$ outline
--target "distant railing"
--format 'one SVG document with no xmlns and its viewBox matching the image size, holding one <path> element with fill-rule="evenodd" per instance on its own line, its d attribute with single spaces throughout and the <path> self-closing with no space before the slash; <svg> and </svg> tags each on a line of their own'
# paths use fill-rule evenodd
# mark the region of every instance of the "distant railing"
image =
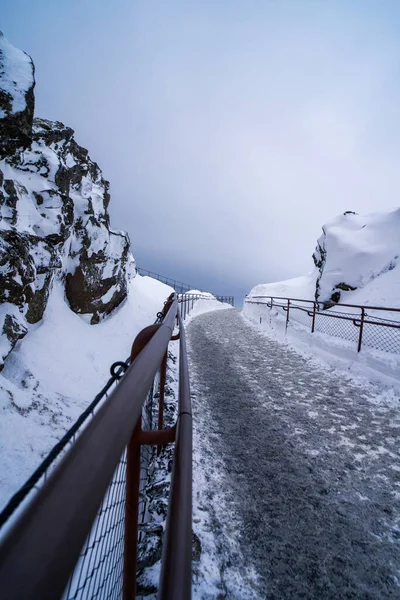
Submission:
<svg viewBox="0 0 400 600">
<path fill-rule="evenodd" d="M 393 308 L 346 304 L 338 304 L 328 309 L 324 309 L 322 303 L 302 299 L 266 296 L 247 296 L 244 304 L 253 304 L 265 306 L 271 310 L 275 309 L 285 317 L 287 331 L 289 323 L 293 321 L 308 329 L 313 333 L 318 332 L 353 342 L 357 347 L 359 353 L 364 346 L 381 351 L 400 355 L 400 308 Z M 392 317 L 399 315 L 398 321 Z"/>
<path fill-rule="evenodd" d="M 143 276 L 148 276 L 158 280 L 173 288 L 178 294 L 185 294 L 191 290 L 197 290 L 201 292 L 208 293 L 203 290 L 197 287 L 165 276 L 139 267 L 135 267 L 138 273 Z M 217 300 L 221 302 L 230 304 L 234 306 L 234 296 L 223 296 L 213 295 Z"/>
<path fill-rule="evenodd" d="M 127 600 L 135 599 L 138 540 L 141 534 L 139 525 L 145 521 L 146 512 L 144 488 L 148 480 L 148 469 L 155 447 L 175 442 L 167 520 L 165 527 L 158 598 L 183 600 L 191 597 L 192 420 L 187 357 L 183 321 L 199 295 L 173 295 L 167 301 L 155 324 L 144 329 L 135 340 L 129 360 L 113 364 L 112 378 L 74 426 L 57 445 L 35 473 L 13 498 L 3 513 L 3 522 L 13 518 L 0 546 L 0 587 L 2 600 L 30 600 L 43 599 L 84 600 L 113 598 Z M 164 428 L 164 405 L 168 344 L 179 339 L 179 395 L 176 425 Z M 176 323 L 180 330 L 174 335 Z"/>
<path fill-rule="evenodd" d="M 215 296 L 215 297 L 219 302 L 229 304 L 232 306 L 234 306 L 234 296 Z"/>
<path fill-rule="evenodd" d="M 178 280 L 173 279 L 148 270 L 144 269 L 140 267 L 136 267 L 138 273 L 143 276 L 148 276 L 158 280 L 173 288 L 177 293 L 185 293 L 191 290 L 196 289 L 200 289 L 188 284 L 184 283 Z M 198 291 L 203 291 L 202 289 Z"/>
</svg>

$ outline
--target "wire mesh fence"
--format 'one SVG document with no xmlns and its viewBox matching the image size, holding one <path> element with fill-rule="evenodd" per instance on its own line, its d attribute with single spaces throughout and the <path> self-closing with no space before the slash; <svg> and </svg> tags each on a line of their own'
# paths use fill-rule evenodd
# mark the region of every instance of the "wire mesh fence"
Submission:
<svg viewBox="0 0 400 600">
<path fill-rule="evenodd" d="M 191 509 L 192 498 L 191 429 L 192 418 L 187 356 L 184 329 L 177 295 L 171 294 L 158 314 L 156 323 L 144 328 L 135 339 L 129 360 L 113 364 L 111 371 L 112 377 L 100 393 L 10 502 L 0 516 L 7 525 L 14 523 L 0 542 L 0 586 L 9 598 L 57 597 L 66 600 L 135 598 L 137 589 L 138 541 L 149 532 L 147 497 L 153 476 L 159 460 L 153 462 L 154 446 L 159 449 L 166 444 L 175 443 L 170 480 L 171 490 L 163 540 L 163 555 L 159 586 L 161 596 L 173 600 L 178 589 L 180 597 L 190 597 L 191 553 L 187 552 L 192 536 Z M 170 342 L 179 340 L 179 391 L 176 422 L 165 427 L 163 418 Z M 30 497 L 31 503 L 15 522 L 12 518 Z M 58 469 L 46 480 L 49 473 L 58 465 Z M 174 336 L 175 327 L 180 329 Z"/>
<path fill-rule="evenodd" d="M 122 598 L 125 525 L 127 449 L 124 449 L 97 514 L 61 600 L 78 600 Z M 49 454 L 35 472 L 13 497 L 0 515 L 0 526 L 5 525 L 1 533 L 5 533 L 32 498 L 40 489 L 68 451 L 85 429 L 92 418 L 112 393 L 129 365 L 130 358 L 114 363 L 111 368 L 111 378 L 76 422 Z M 145 488 L 148 481 L 153 457 L 155 453 L 155 447 L 150 445 L 140 445 L 140 467 L 138 523 L 145 524 L 147 516 L 147 503 Z M 154 429 L 157 423 L 160 380 L 160 370 L 158 370 L 142 408 L 142 427 L 144 431 Z M 161 311 L 157 316 L 155 323 L 161 323 L 164 316 Z M 142 534 L 139 529 L 139 543 Z"/>
<path fill-rule="evenodd" d="M 378 350 L 395 354 L 400 354 L 400 324 L 394 321 L 385 320 L 372 322 L 366 321 L 364 325 L 363 340 L 363 345 L 365 345 Z"/>
<path fill-rule="evenodd" d="M 148 500 L 145 491 L 146 486 L 149 481 L 151 468 L 153 459 L 156 453 L 156 447 L 153 445 L 140 445 L 140 473 L 139 496 L 139 515 L 138 519 L 139 527 L 138 541 L 141 541 L 142 534 L 140 530 L 140 525 L 144 524 L 147 520 L 147 504 Z M 148 431 L 152 430 L 156 428 L 158 413 L 158 403 L 160 379 L 160 371 L 156 376 L 152 387 L 143 406 L 142 415 L 142 426 L 143 430 Z"/>
<path fill-rule="evenodd" d="M 297 300 L 268 297 L 246 298 L 246 304 L 256 304 L 285 318 L 287 326 L 296 326 L 312 332 L 317 332 L 347 341 L 356 346 L 359 350 L 364 346 L 378 351 L 387 353 L 400 354 L 400 309 L 344 305 L 338 305 L 334 308 L 324 309 L 316 302 L 304 300 Z M 386 317 L 398 316 L 398 320 Z"/>
<path fill-rule="evenodd" d="M 4 534 L 24 508 L 30 501 L 35 493 L 40 490 L 47 479 L 57 466 L 79 436 L 84 430 L 90 420 L 96 413 L 109 396 L 128 366 L 128 358 L 125 362 L 121 361 L 114 363 L 111 368 L 111 376 L 107 383 L 97 395 L 88 407 L 80 416 L 70 429 L 66 432 L 62 439 L 56 444 L 36 470 L 19 490 L 13 496 L 0 514 L 0 524 L 2 536 Z"/>
<path fill-rule="evenodd" d="M 63 596 L 63 600 L 93 599 L 97 598 L 104 599 L 120 598 L 122 593 L 123 558 L 124 552 L 125 493 L 126 481 L 126 449 L 121 458 L 105 495 L 98 514 L 80 554 L 79 559 Z"/>
<path fill-rule="evenodd" d="M 100 508 L 63 596 L 61 600 L 87 600 L 91 599 L 112 600 L 122 597 L 125 528 L 126 492 L 126 478 L 127 452 L 125 448 L 106 493 Z M 149 479 L 149 472 L 155 451 L 154 446 L 142 445 L 140 449 L 140 467 L 138 523 L 145 524 L 147 517 L 147 501 L 145 489 Z M 160 380 L 158 372 L 142 408 L 142 424 L 143 430 L 151 430 L 155 427 L 156 419 L 156 404 L 155 400 Z M 139 529 L 139 542 L 142 535 Z"/>
</svg>

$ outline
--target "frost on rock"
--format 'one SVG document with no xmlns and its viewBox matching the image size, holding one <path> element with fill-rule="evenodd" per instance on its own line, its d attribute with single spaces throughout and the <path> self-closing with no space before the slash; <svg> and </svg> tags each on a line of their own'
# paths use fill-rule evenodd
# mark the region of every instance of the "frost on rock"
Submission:
<svg viewBox="0 0 400 600">
<path fill-rule="evenodd" d="M 1 345 L 0 370 L 6 356 L 28 328 L 42 319 L 54 278 L 63 281 L 66 299 L 73 312 L 84 315 L 92 324 L 98 323 L 124 301 L 127 295 L 127 283 L 136 273 L 134 260 L 130 252 L 128 234 L 111 228 L 108 207 L 110 199 L 108 182 L 103 178 L 100 168 L 89 156 L 87 150 L 78 145 L 74 138 L 74 131 L 60 123 L 37 118 L 33 119 L 34 87 L 33 63 L 25 53 L 12 47 L 1 34 L 0 39 L 0 295 L 0 302 L 18 308 L 18 314 L 13 310 L 0 333 L 7 338 L 7 343 Z"/>
<path fill-rule="evenodd" d="M 19 147 L 29 147 L 34 109 L 34 96 L 33 91 L 35 83 L 34 76 L 34 66 L 31 58 L 24 52 L 12 46 L 0 31 L 0 154 L 1 158 L 13 152 Z"/>
</svg>

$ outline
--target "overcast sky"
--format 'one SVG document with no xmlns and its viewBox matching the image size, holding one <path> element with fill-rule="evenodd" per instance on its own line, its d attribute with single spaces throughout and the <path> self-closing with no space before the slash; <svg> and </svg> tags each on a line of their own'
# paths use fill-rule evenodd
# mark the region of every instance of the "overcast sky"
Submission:
<svg viewBox="0 0 400 600">
<path fill-rule="evenodd" d="M 77 142 L 86 147 L 112 184 L 110 209 L 113 227 L 127 229 L 138 265 L 220 293 L 244 294 L 254 285 L 304 274 L 313 268 L 311 256 L 323 223 L 346 210 L 367 213 L 400 205 L 400 0 L 34 0 L 0 0 L 0 28 L 12 43 L 32 55 L 36 68 L 36 115 L 61 121 L 75 129 Z"/>
</svg>

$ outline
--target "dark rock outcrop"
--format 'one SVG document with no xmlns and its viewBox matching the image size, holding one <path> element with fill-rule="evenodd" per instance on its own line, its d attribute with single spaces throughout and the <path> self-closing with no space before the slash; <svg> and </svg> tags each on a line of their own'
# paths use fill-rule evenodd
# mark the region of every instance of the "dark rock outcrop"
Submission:
<svg viewBox="0 0 400 600">
<path fill-rule="evenodd" d="M 55 278 L 65 286 L 65 295 L 72 311 L 89 317 L 91 324 L 99 323 L 126 299 L 128 278 L 135 275 L 134 261 L 129 249 L 129 239 L 126 233 L 111 229 L 108 208 L 110 199 L 108 182 L 104 180 L 98 166 L 74 139 L 74 131 L 61 123 L 35 118 L 32 122 L 33 101 L 33 65 L 30 58 L 21 51 L 14 49 L 0 36 L 0 89 L 4 91 L 0 101 L 0 220 L 0 304 L 0 330 L 7 340 L 0 355 L 0 365 L 15 343 L 25 335 L 29 325 L 41 321 Z M 13 80 L 7 69 L 15 68 L 18 60 L 27 77 Z M 15 112 L 15 107 L 24 109 Z"/>
</svg>

